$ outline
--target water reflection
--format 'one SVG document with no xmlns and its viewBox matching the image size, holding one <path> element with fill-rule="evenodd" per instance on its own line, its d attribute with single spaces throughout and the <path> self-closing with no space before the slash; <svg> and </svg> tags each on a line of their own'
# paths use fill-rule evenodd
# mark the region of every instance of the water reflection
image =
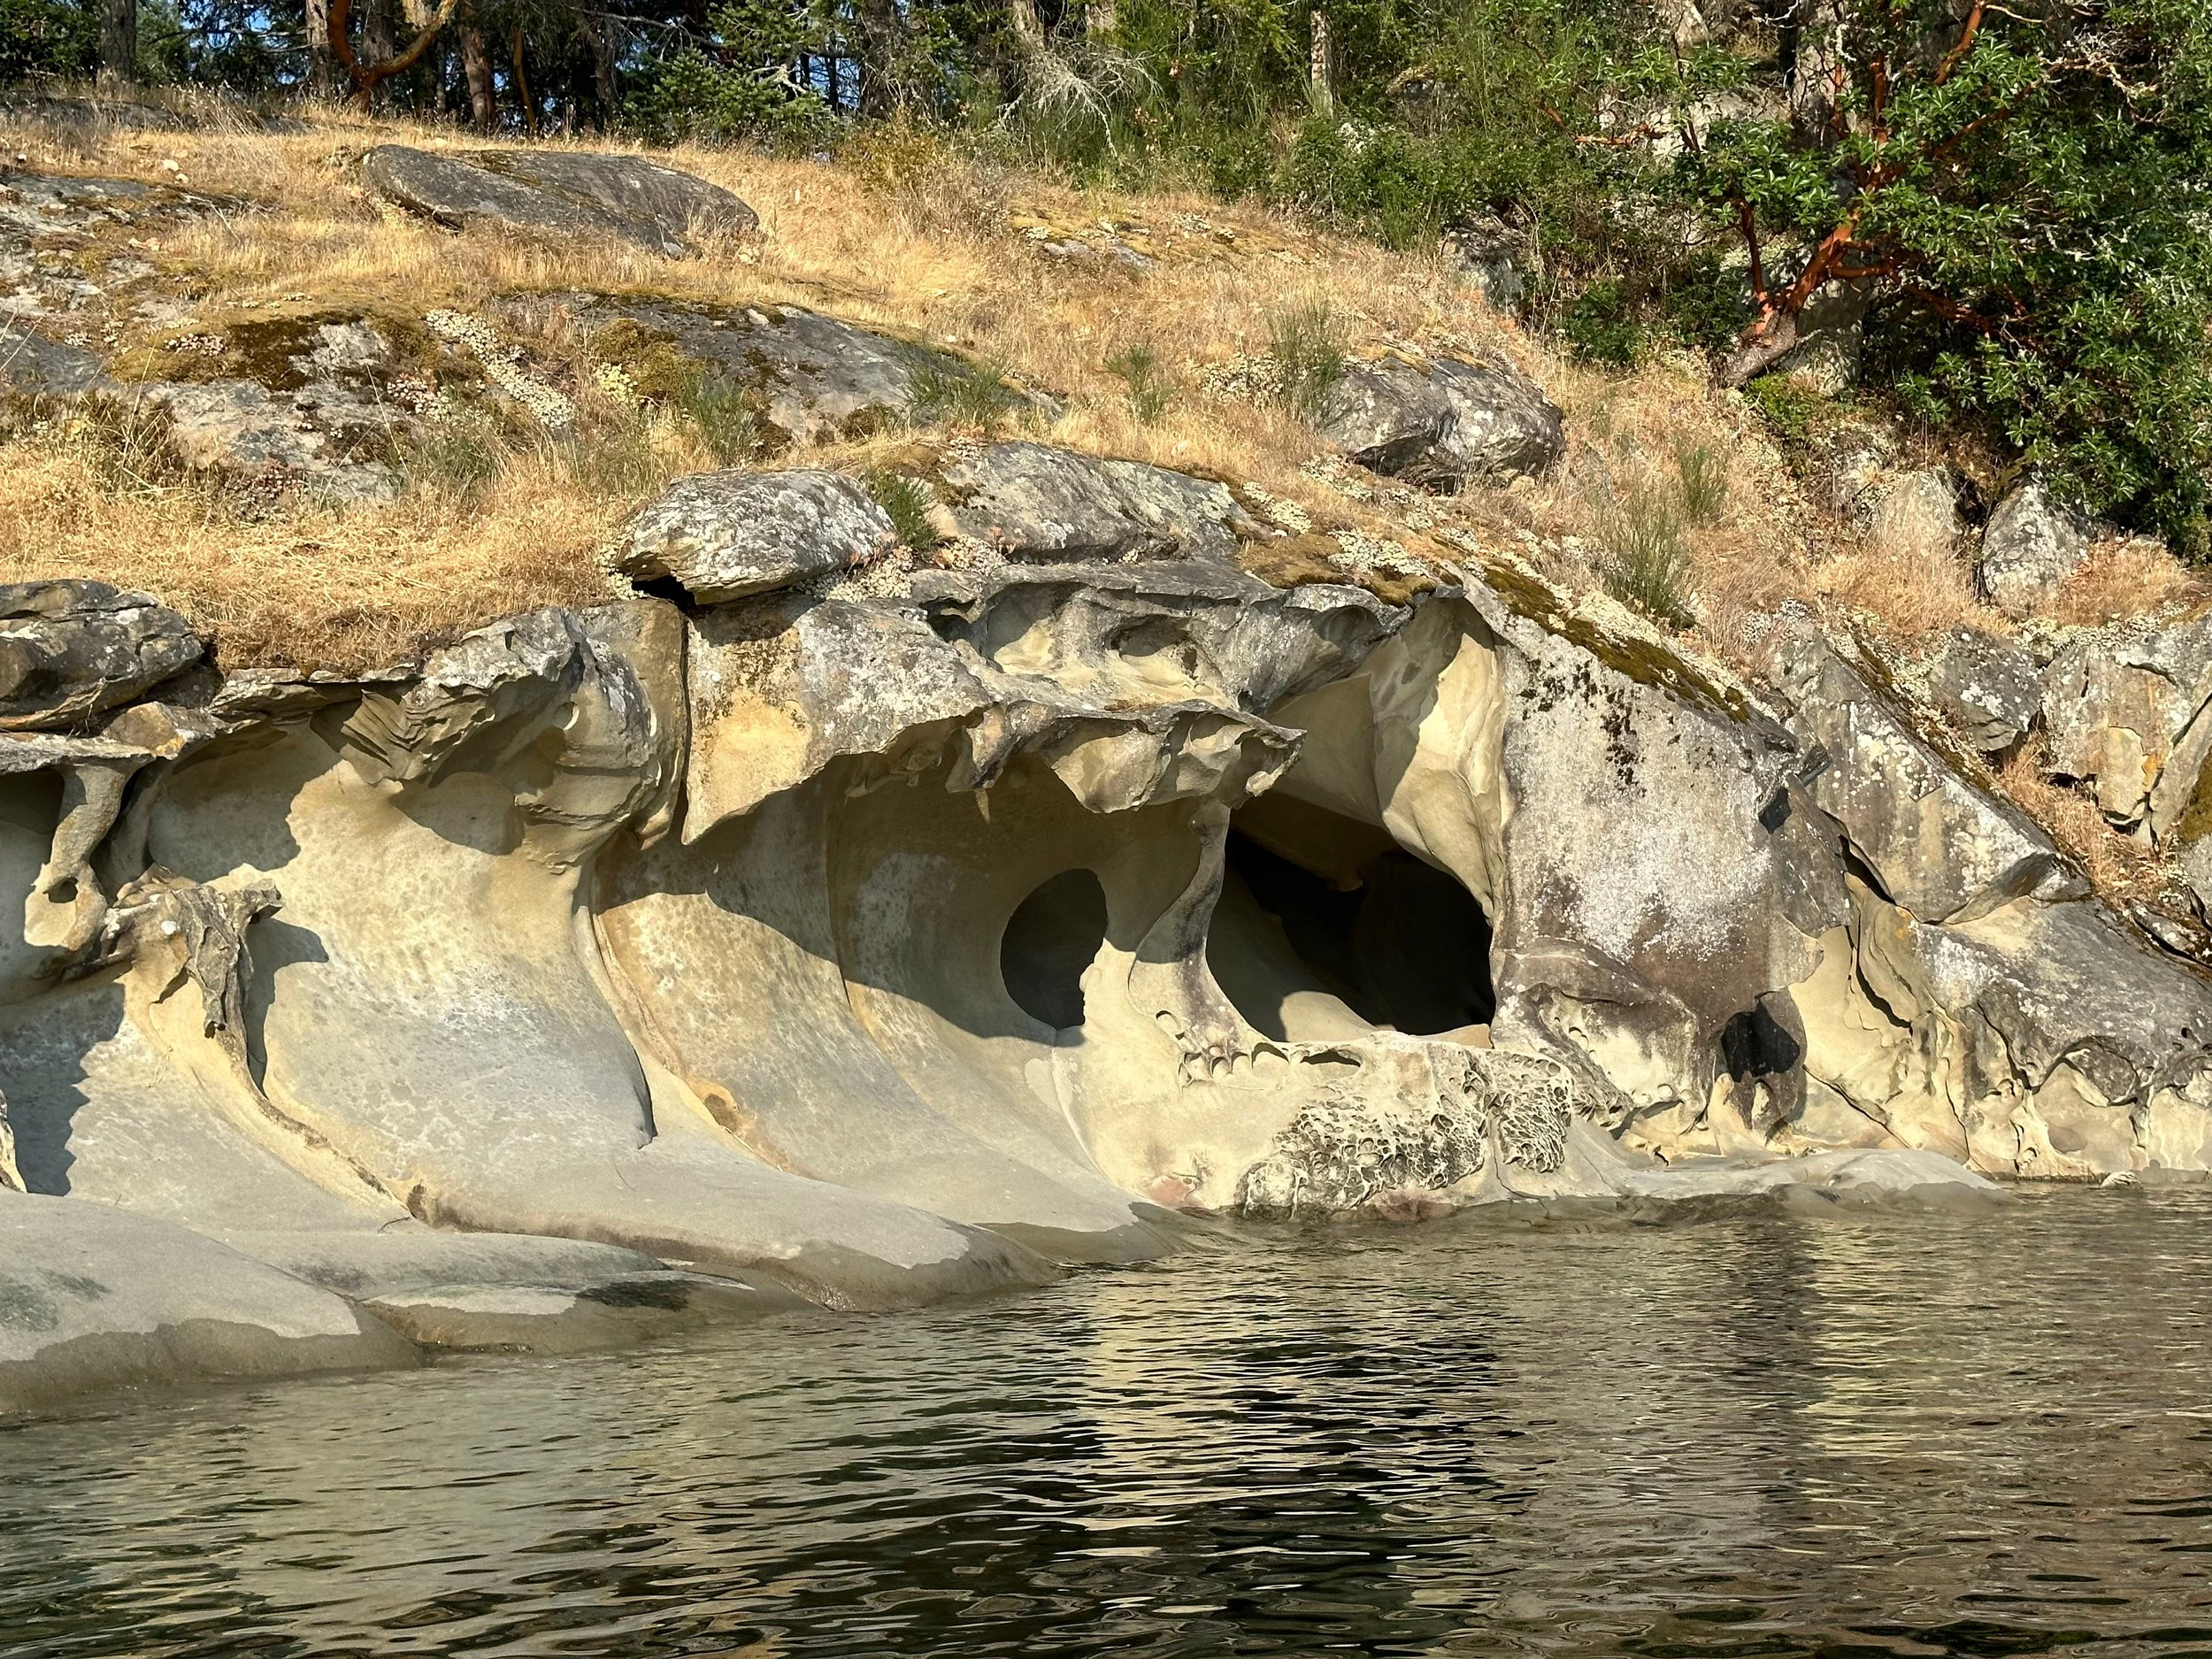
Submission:
<svg viewBox="0 0 2212 1659">
<path fill-rule="evenodd" d="M 674 1347 L 579 1360 L 467 1362 L 422 1373 L 232 1392 L 0 1436 L 0 1647 L 12 1659 L 66 1655 L 2212 1655 L 2211 1194 L 2070 1191 L 2026 1196 L 1999 1215 L 1736 1213 L 1673 1225 L 1462 1226 L 1257 1239 L 1148 1271 L 1096 1273 L 1018 1302 L 869 1320 L 795 1319 Z"/>
</svg>

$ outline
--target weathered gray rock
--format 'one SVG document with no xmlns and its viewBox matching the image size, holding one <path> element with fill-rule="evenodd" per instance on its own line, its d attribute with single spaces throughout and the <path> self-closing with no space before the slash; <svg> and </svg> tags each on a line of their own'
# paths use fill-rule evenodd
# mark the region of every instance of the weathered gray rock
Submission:
<svg viewBox="0 0 2212 1659">
<path fill-rule="evenodd" d="M 1900 474 L 1880 489 L 1870 510 L 1870 529 L 1879 542 L 1890 549 L 1939 558 L 1948 557 L 1963 527 L 1958 509 L 1957 482 L 1947 465 L 1916 468 Z"/>
<path fill-rule="evenodd" d="M 73 396 L 110 384 L 103 360 L 96 353 L 55 340 L 27 327 L 0 326 L 0 385 L 15 392 Z"/>
<path fill-rule="evenodd" d="M 0 730 L 57 729 L 75 726 L 156 686 L 200 660 L 204 645 L 182 617 L 144 595 L 124 593 L 104 582 L 59 580 L 0 586 Z"/>
<path fill-rule="evenodd" d="M 795 307 L 726 307 L 674 302 L 572 296 L 561 300 L 603 360 L 629 373 L 647 396 L 666 396 L 672 370 L 709 373 L 750 396 L 771 443 L 815 443 L 866 436 L 928 415 L 926 395 L 979 380 L 987 395 L 1013 410 L 1025 401 L 986 371 L 941 347 L 881 334 L 815 311 Z"/>
<path fill-rule="evenodd" d="M 1230 557 L 1240 539 L 1267 533 L 1240 507 L 1225 485 L 1141 463 L 1107 460 L 1029 442 L 998 444 L 945 469 L 944 482 L 955 503 L 953 516 L 963 534 L 1013 556 L 1049 560 Z"/>
<path fill-rule="evenodd" d="M 1929 688 L 1934 702 L 1955 730 L 1980 753 L 2001 756 L 2013 749 L 2036 725 L 2043 708 L 2044 688 L 2041 672 L 2028 653 L 2015 643 L 1969 628 L 1947 633 L 1929 662 Z"/>
<path fill-rule="evenodd" d="M 2099 806 L 2111 824 L 2130 830 L 2146 823 L 2156 841 L 2173 836 L 2189 814 L 2212 742 L 2212 725 L 2200 717 L 2212 697 L 2212 619 L 2198 618 L 2168 626 L 2138 625 L 2079 633 L 2067 640 L 2045 669 L 2044 718 L 2048 739 L 2046 768 L 2055 778 L 2093 785 Z"/>
<path fill-rule="evenodd" d="M 153 382 L 134 389 L 139 401 L 165 416 L 167 437 L 185 465 L 242 482 L 303 489 L 334 502 L 382 503 L 395 498 L 401 486 L 398 473 L 385 459 L 395 436 L 417 426 L 412 411 L 329 381 L 288 392 L 274 391 L 253 380 L 227 380 L 204 382 Z"/>
<path fill-rule="evenodd" d="M 618 569 L 636 582 L 672 581 L 695 603 L 712 604 L 787 587 L 881 557 L 897 544 L 898 534 L 888 517 L 859 480 L 822 469 L 761 473 L 725 471 L 678 480 L 661 497 L 640 509 L 626 526 L 617 555 Z"/>
<path fill-rule="evenodd" d="M 0 1187 L 0 1421 L 65 1407 L 112 1390 L 412 1365 L 418 1352 L 394 1331 L 339 1299 L 188 1231 L 95 1202 L 27 1195 Z"/>
<path fill-rule="evenodd" d="M 595 233 L 614 236 L 672 257 L 694 254 L 706 236 L 748 233 L 757 227 L 757 215 L 733 194 L 694 176 L 634 156 L 533 150 L 434 152 L 388 144 L 371 149 L 362 161 L 363 178 L 370 187 L 393 203 L 455 228 L 490 224 L 550 234 Z"/>
<path fill-rule="evenodd" d="M 1857 855 L 1882 884 L 1884 897 L 1923 921 L 1957 925 L 2032 894 L 2044 901 L 2085 895 L 2088 888 L 2045 834 L 2016 806 L 1967 780 L 1908 725 L 1855 667 L 1811 629 L 1779 643 L 1774 654 L 1774 676 L 1795 706 L 1787 724 L 1816 761 L 1805 786 L 1809 798 L 1841 826 Z"/>
<path fill-rule="evenodd" d="M 2088 534 L 2079 517 L 2055 499 L 2047 479 L 2032 473 L 2018 481 L 1998 500 L 1984 528 L 1978 572 L 1979 585 L 1987 601 L 2013 615 L 2027 615 L 2078 567 L 2087 554 Z"/>
<path fill-rule="evenodd" d="M 1321 436 L 1370 469 L 1427 482 L 1497 481 L 1546 472 L 1566 451 L 1561 413 L 1535 384 L 1511 365 L 1438 358 L 1426 370 L 1395 359 L 1348 364 L 1315 423 Z"/>
</svg>

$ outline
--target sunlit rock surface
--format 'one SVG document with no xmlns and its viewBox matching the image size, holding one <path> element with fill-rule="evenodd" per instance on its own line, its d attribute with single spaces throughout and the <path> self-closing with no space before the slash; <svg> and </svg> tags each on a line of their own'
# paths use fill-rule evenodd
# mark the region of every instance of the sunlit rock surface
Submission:
<svg viewBox="0 0 2212 1659">
<path fill-rule="evenodd" d="M 1076 1263 L 1154 1257 L 1197 1217 L 1423 1217 L 1503 1201 L 1986 1189 L 1988 1175 L 2087 1179 L 2212 1166 L 2212 983 L 2105 908 L 2040 832 L 1919 733 L 1875 670 L 1803 625 L 1777 623 L 1766 685 L 1748 687 L 1502 564 L 1399 604 L 1333 580 L 1272 586 L 1240 545 L 1264 534 L 1217 483 L 1010 444 L 962 461 L 963 557 L 902 563 L 867 491 L 831 473 L 690 480 L 639 515 L 626 565 L 649 590 L 589 610 L 528 611 L 363 679 L 215 672 L 149 602 L 103 590 L 0 594 L 27 722 L 65 710 L 65 730 L 0 732 L 0 849 L 12 925 L 0 950 L 0 1283 L 33 1286 L 0 1296 L 0 1412 L 119 1381 L 398 1362 L 429 1346 L 569 1349 L 803 1304 L 881 1310 L 1037 1285 Z M 115 1288 L 54 1299 L 54 1273 Z"/>
</svg>

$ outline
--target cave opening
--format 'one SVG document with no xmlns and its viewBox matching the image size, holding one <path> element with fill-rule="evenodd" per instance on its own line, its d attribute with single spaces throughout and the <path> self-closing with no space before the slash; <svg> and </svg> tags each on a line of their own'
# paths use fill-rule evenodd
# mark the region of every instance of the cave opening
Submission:
<svg viewBox="0 0 2212 1659">
<path fill-rule="evenodd" d="M 1106 939 L 1109 919 L 1106 897 L 1096 874 L 1080 867 L 1051 878 L 1030 894 L 1010 917 L 1001 941 L 1000 967 L 1004 989 L 1018 1006 L 1044 1024 L 1062 1030 L 1082 1025 L 1086 1015 L 1081 979 Z"/>
<path fill-rule="evenodd" d="M 1279 1039 L 1339 1034 L 1315 1022 L 1316 993 L 1363 1025 L 1428 1037 L 1488 1026 L 1496 1006 L 1490 966 L 1492 927 L 1481 904 L 1455 879 L 1395 845 L 1383 832 L 1310 809 L 1292 826 L 1279 813 L 1258 826 L 1233 826 L 1227 845 L 1224 894 L 1210 960 L 1218 983 L 1256 1029 Z M 1306 1032 L 1293 1031 L 1305 1008 Z"/>
</svg>

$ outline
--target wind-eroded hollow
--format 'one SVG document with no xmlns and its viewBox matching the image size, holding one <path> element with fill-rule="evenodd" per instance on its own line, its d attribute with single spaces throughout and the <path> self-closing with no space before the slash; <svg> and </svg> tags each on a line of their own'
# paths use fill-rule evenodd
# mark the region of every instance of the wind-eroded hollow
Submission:
<svg viewBox="0 0 2212 1659">
<path fill-rule="evenodd" d="M 1279 821 L 1269 822 L 1265 840 L 1240 826 L 1229 834 L 1224 896 L 1209 956 L 1217 978 L 1254 1027 L 1279 1039 L 1346 1035 L 1340 1024 L 1292 1030 L 1333 998 L 1337 1018 L 1416 1035 L 1442 1035 L 1488 1025 L 1496 1004 L 1489 963 L 1492 927 L 1480 904 L 1455 879 L 1389 842 L 1381 832 L 1306 808 L 1300 818 L 1328 820 L 1326 840 L 1303 862 Z M 1355 867 L 1346 868 L 1346 848 L 1364 836 L 1373 840 Z M 1332 869 L 1333 879 L 1310 865 Z"/>
<path fill-rule="evenodd" d="M 1077 868 L 1049 879 L 1025 898 L 1009 919 L 1000 945 L 1001 977 L 1010 997 L 1026 1012 L 1046 1025 L 1061 1030 L 1082 1025 L 1086 1015 L 1081 979 L 1106 938 L 1109 913 L 1103 888 L 1094 872 Z"/>
</svg>

